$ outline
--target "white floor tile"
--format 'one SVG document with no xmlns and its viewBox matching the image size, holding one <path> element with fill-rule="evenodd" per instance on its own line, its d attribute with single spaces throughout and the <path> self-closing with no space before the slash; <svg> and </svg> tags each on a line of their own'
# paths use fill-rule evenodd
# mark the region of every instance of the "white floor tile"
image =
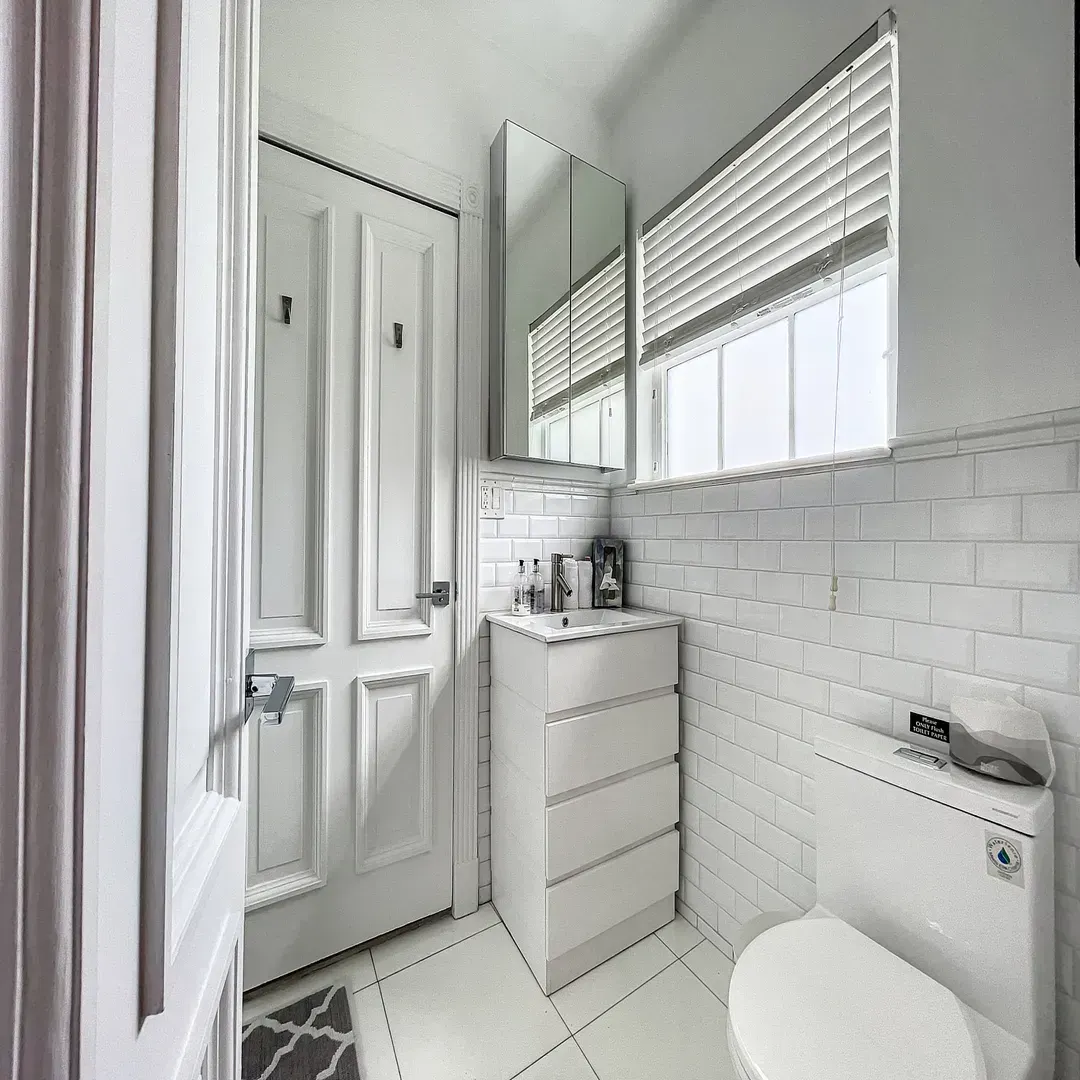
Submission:
<svg viewBox="0 0 1080 1080">
<path fill-rule="evenodd" d="M 291 978 L 275 984 L 267 990 L 257 992 L 244 1000 L 242 1013 L 244 1022 L 266 1014 L 291 1003 L 319 989 L 336 984 L 344 984 L 353 993 L 373 984 L 376 978 L 370 951 L 364 950 L 343 960 L 315 970 L 297 978 Z"/>
<path fill-rule="evenodd" d="M 554 993 L 551 1000 L 572 1032 L 577 1032 L 662 970 L 677 960 L 655 936 L 651 935 Z"/>
<path fill-rule="evenodd" d="M 726 1008 L 682 963 L 675 963 L 577 1034 L 577 1041 L 600 1080 L 736 1080 L 726 1046 Z"/>
<path fill-rule="evenodd" d="M 585 1058 L 573 1039 L 569 1039 L 521 1073 L 515 1080 L 595 1080 L 595 1075 Z"/>
<path fill-rule="evenodd" d="M 676 915 L 673 921 L 656 931 L 656 936 L 677 956 L 683 956 L 703 940 L 702 934 L 693 927 L 680 915 Z"/>
<path fill-rule="evenodd" d="M 493 907 L 489 903 L 471 915 L 459 920 L 447 916 L 400 935 L 378 945 L 371 950 L 375 968 L 379 979 L 384 979 L 410 965 L 426 958 L 499 922 L 498 916 Z"/>
<path fill-rule="evenodd" d="M 731 960 L 708 941 L 703 941 L 681 959 L 710 989 L 726 1006 L 728 999 L 728 989 L 734 965 Z"/>
<path fill-rule="evenodd" d="M 569 1032 L 552 1003 L 543 995 L 506 929 L 500 923 L 393 975 L 380 983 L 403 1080 L 508 1080 L 565 1040 Z"/>
<path fill-rule="evenodd" d="M 400 1080 L 393 1046 L 378 985 L 372 985 L 354 995 L 352 1009 L 357 1056 L 361 1076 L 366 1080 Z"/>
</svg>

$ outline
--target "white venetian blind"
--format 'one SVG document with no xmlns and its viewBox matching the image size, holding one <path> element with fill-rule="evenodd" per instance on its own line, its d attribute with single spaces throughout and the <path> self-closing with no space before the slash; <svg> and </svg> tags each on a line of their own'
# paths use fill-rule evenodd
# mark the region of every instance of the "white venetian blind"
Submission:
<svg viewBox="0 0 1080 1080">
<path fill-rule="evenodd" d="M 792 294 L 826 272 L 838 270 L 841 259 L 849 264 L 889 245 L 895 211 L 895 34 L 890 13 L 677 199 L 646 224 L 642 232 L 642 364 L 683 343 L 729 323 L 745 310 L 756 310 Z"/>
<path fill-rule="evenodd" d="M 567 405 L 572 373 L 572 397 L 579 397 L 621 374 L 625 363 L 625 255 L 621 249 L 615 251 L 595 270 L 574 287 L 571 293 L 534 323 L 529 332 L 530 394 L 530 415 L 533 420 Z"/>
</svg>

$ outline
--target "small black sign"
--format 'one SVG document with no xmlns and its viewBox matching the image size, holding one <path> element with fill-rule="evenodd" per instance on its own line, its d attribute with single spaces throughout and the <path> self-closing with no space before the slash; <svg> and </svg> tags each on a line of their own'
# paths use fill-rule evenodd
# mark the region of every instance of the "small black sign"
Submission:
<svg viewBox="0 0 1080 1080">
<path fill-rule="evenodd" d="M 909 729 L 911 733 L 930 739 L 946 743 L 950 743 L 950 726 L 949 722 L 927 715 L 911 711 Z"/>
</svg>

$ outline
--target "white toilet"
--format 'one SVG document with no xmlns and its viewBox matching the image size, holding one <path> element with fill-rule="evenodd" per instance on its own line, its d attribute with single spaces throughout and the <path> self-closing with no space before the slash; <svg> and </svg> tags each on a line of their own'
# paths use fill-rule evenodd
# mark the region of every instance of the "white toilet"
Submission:
<svg viewBox="0 0 1080 1080">
<path fill-rule="evenodd" d="M 1019 787 L 974 775 L 948 763 L 937 769 L 931 752 L 915 751 L 884 735 L 837 723 L 821 733 L 815 743 L 818 905 L 803 917 L 771 927 L 748 944 L 736 963 L 729 991 L 728 1047 L 739 1080 L 1051 1080 L 1054 1065 L 1053 801 L 1047 789 Z"/>
</svg>

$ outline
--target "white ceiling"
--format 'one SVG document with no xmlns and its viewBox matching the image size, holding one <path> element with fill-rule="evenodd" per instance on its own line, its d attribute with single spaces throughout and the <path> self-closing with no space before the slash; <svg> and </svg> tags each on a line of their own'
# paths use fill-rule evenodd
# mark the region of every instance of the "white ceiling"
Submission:
<svg viewBox="0 0 1080 1080">
<path fill-rule="evenodd" d="M 682 37 L 693 19 L 711 0 L 424 0 L 432 13 L 449 19 L 570 92 L 587 96 L 601 112 L 617 111 L 624 90 Z"/>
</svg>

